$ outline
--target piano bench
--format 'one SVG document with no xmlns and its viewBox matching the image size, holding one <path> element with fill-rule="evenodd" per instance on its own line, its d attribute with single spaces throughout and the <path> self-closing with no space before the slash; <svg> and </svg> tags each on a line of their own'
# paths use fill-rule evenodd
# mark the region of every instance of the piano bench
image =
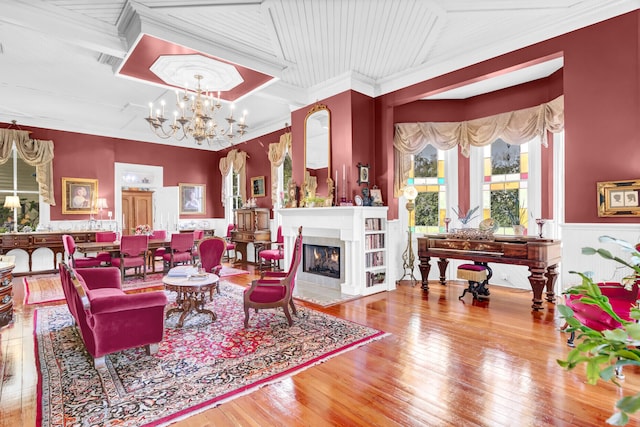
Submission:
<svg viewBox="0 0 640 427">
<path fill-rule="evenodd" d="M 492 275 L 492 269 L 485 263 L 477 263 L 473 264 L 463 264 L 458 267 L 457 272 L 457 278 L 466 280 L 470 283 L 459 298 L 460 300 L 465 296 L 467 292 L 471 293 L 475 299 L 485 299 L 489 297 L 490 293 L 487 287 L 489 283 L 489 280 Z"/>
</svg>

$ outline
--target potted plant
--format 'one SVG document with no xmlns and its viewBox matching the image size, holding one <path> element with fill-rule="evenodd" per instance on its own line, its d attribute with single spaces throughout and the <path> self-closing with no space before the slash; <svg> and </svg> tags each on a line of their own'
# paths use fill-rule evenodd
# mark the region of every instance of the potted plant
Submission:
<svg viewBox="0 0 640 427">
<path fill-rule="evenodd" d="M 456 210 L 456 208 L 452 208 L 453 212 L 455 213 L 459 220 L 462 224 L 463 228 L 466 228 L 470 222 L 478 216 L 476 213 L 478 211 L 479 207 L 479 206 L 474 207 L 476 208 L 470 209 L 464 214 L 462 212 L 459 206 Z"/>
<path fill-rule="evenodd" d="M 596 305 L 607 315 L 623 326 L 612 330 L 596 331 L 584 325 L 575 317 L 572 309 L 565 305 L 559 305 L 558 309 L 568 325 L 567 332 L 577 332 L 579 342 L 574 349 L 569 352 L 566 359 L 556 361 L 563 367 L 569 370 L 573 369 L 582 363 L 586 364 L 587 381 L 591 384 L 596 384 L 599 379 L 610 381 L 619 386 L 614 374 L 615 370 L 625 365 L 640 365 L 640 350 L 630 343 L 640 341 L 640 324 L 636 322 L 640 317 L 640 309 L 635 307 L 631 309 L 631 316 L 634 321 L 628 321 L 621 318 L 615 313 L 608 298 L 602 294 L 600 288 L 588 274 L 571 271 L 582 278 L 582 283 L 567 290 L 565 294 L 582 294 L 581 303 Z M 616 243 L 626 252 L 630 253 L 630 260 L 628 261 L 613 255 L 606 249 L 583 248 L 582 253 L 586 255 L 597 254 L 606 259 L 612 260 L 632 269 L 633 273 L 622 280 L 622 284 L 629 289 L 640 278 L 640 253 L 637 247 L 625 241 L 602 235 L 598 241 L 605 243 Z M 626 396 L 618 400 L 616 407 L 619 411 L 614 413 L 606 422 L 613 425 L 625 425 L 629 420 L 629 414 L 634 413 L 640 409 L 640 393 L 633 396 Z"/>
</svg>

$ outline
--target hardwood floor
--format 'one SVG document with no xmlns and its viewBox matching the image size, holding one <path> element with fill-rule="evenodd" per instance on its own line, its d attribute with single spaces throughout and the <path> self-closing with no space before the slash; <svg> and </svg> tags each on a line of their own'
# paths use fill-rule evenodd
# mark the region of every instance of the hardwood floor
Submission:
<svg viewBox="0 0 640 427">
<path fill-rule="evenodd" d="M 487 303 L 472 303 L 470 294 L 462 301 L 457 300 L 464 287 L 463 282 L 452 281 L 446 287 L 434 282 L 428 294 L 408 283 L 401 284 L 396 291 L 377 294 L 319 310 L 389 332 L 389 336 L 340 355 L 282 381 L 275 383 L 174 424 L 178 426 L 256 426 L 279 425 L 293 426 L 366 425 L 395 426 L 602 426 L 613 411 L 616 399 L 640 391 L 640 369 L 626 368 L 621 390 L 611 383 L 599 382 L 597 386 L 587 385 L 583 367 L 569 373 L 558 366 L 556 360 L 567 355 L 566 334 L 559 332 L 554 305 L 546 303 L 543 312 L 530 312 L 531 292 L 491 286 L 491 300 Z M 22 306 L 22 279 L 14 279 L 15 319 L 13 324 L 0 330 L 0 373 L 2 380 L 0 391 L 0 427 L 35 426 L 37 377 L 33 347 L 33 306 Z M 232 281 L 247 283 L 254 275 L 229 277 Z M 635 416 L 628 426 L 640 425 L 640 416 Z"/>
</svg>

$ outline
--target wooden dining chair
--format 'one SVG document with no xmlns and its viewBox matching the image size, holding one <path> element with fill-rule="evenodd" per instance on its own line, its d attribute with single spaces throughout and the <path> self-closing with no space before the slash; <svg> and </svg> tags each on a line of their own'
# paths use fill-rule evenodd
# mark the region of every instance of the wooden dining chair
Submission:
<svg viewBox="0 0 640 427">
<path fill-rule="evenodd" d="M 163 256 L 164 270 L 167 271 L 179 264 L 184 264 L 193 263 L 193 259 L 194 233 L 175 233 L 171 235 L 171 240 L 170 247 L 167 252 Z"/>
<path fill-rule="evenodd" d="M 95 242 L 113 242 L 117 240 L 117 236 L 116 232 L 110 231 L 106 231 L 102 232 L 95 232 Z M 111 265 L 111 260 L 112 256 L 111 252 L 100 252 L 96 255 L 96 259 L 100 260 L 102 264 L 107 266 Z"/>
<path fill-rule="evenodd" d="M 101 261 L 94 257 L 75 257 L 76 245 L 73 236 L 66 234 L 62 236 L 63 244 L 65 252 L 65 262 L 74 268 L 83 267 L 97 267 L 101 265 Z"/>
<path fill-rule="evenodd" d="M 125 277 L 125 270 L 128 269 L 135 268 L 135 275 L 140 275 L 140 270 L 144 281 L 146 278 L 146 273 L 148 245 L 148 235 L 126 235 L 121 237 L 119 257 L 112 257 L 111 262 L 112 266 L 118 267 L 120 269 L 122 281 Z"/>
</svg>

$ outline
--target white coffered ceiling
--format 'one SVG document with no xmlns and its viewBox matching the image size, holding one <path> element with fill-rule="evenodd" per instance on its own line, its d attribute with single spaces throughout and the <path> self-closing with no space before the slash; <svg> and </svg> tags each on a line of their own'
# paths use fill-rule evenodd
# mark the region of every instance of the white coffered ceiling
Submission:
<svg viewBox="0 0 640 427">
<path fill-rule="evenodd" d="M 152 135 L 144 119 L 150 101 L 157 101 L 172 90 L 167 87 L 121 76 L 118 72 L 143 33 L 188 49 L 253 70 L 274 78 L 238 98 L 236 108 L 248 110 L 249 133 L 238 142 L 280 129 L 290 120 L 290 111 L 343 91 L 353 89 L 371 96 L 377 96 L 638 8 L 638 0 L 266 0 L 192 0 L 188 2 L 172 0 L 109 1 L 105 0 L 3 0 L 0 11 L 0 122 L 17 120 L 19 124 L 145 141 L 197 147 L 192 143 L 159 140 Z M 561 60 L 522 71 L 508 82 L 492 79 L 488 88 L 483 85 L 457 89 L 455 93 L 437 96 L 462 98 L 548 75 L 563 64 Z M 219 145 L 199 147 L 217 151 Z"/>
</svg>

